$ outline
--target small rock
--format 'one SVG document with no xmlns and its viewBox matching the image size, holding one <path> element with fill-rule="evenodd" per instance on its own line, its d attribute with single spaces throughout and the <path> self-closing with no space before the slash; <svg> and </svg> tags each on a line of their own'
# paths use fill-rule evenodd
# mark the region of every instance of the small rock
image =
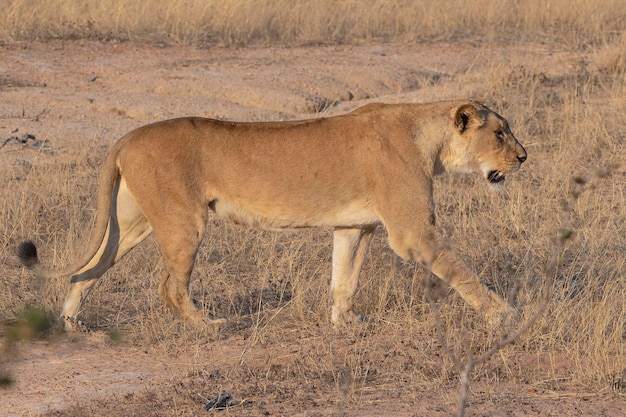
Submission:
<svg viewBox="0 0 626 417">
<path fill-rule="evenodd" d="M 28 140 L 33 139 L 33 140 L 36 138 L 35 135 L 27 133 L 26 133 L 21 137 L 20 141 L 23 145 L 24 144 L 28 142 Z"/>
<path fill-rule="evenodd" d="M 232 396 L 224 391 L 223 391 L 212 400 L 205 405 L 205 409 L 208 411 L 212 410 L 216 410 L 220 411 L 225 409 L 231 405 Z"/>
</svg>

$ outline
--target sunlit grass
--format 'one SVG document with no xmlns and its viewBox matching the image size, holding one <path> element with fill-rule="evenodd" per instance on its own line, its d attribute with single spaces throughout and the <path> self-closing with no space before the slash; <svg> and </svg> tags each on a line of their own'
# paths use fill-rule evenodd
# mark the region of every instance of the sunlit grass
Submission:
<svg viewBox="0 0 626 417">
<path fill-rule="evenodd" d="M 588 186 L 572 208 L 571 235 L 554 272 L 550 303 L 544 317 L 502 355 L 506 364 L 528 356 L 542 364 L 531 369 L 506 369 L 511 379 L 524 379 L 539 386 L 566 380 L 601 392 L 624 372 L 626 313 L 626 232 L 626 165 L 626 72 L 625 1 L 584 2 L 478 1 L 418 2 L 348 1 L 322 2 L 251 1 L 218 2 L 194 0 L 185 2 L 76 1 L 34 2 L 1 0 L 0 39 L 4 43 L 60 39 L 90 39 L 204 46 L 285 45 L 422 41 L 471 39 L 486 42 L 544 42 L 578 51 L 590 49 L 586 59 L 564 76 L 554 77 L 534 67 L 525 57 L 486 64 L 478 83 L 467 74 L 454 74 L 452 89 L 463 95 L 488 100 L 487 104 L 511 120 L 514 132 L 529 151 L 529 159 L 500 194 L 492 194 L 471 178 L 450 175 L 436 180 L 437 222 L 454 247 L 487 284 L 520 308 L 523 317 L 531 316 L 555 242 L 562 235 L 563 200 L 567 200 L 580 177 Z M 218 338 L 245 332 L 250 343 L 289 343 L 307 336 L 312 340 L 297 356 L 296 373 L 303 378 L 336 376 L 334 338 L 329 325 L 330 234 L 327 230 L 280 234 L 245 229 L 211 220 L 193 275 L 192 294 L 207 315 L 227 318 L 232 322 Z M 71 163 L 36 160 L 32 163 L 1 168 L 6 181 L 0 182 L 0 257 L 7 273 L 0 275 L 3 293 L 0 308 L 3 320 L 23 324 L 25 304 L 56 314 L 68 288 L 66 280 L 37 283 L 11 259 L 16 245 L 25 236 L 38 242 L 46 265 L 61 266 L 73 259 L 90 232 L 97 172 L 102 155 L 76 151 Z M 411 387 L 422 388 L 432 380 L 444 385 L 452 371 L 446 361 L 432 359 L 433 320 L 424 296 L 424 268 L 402 262 L 387 248 L 384 231 L 378 231 L 368 255 L 354 307 L 374 320 L 368 334 L 354 337 L 357 342 L 343 352 L 342 363 L 364 385 L 370 373 L 366 356 L 384 341 L 398 352 L 414 352 L 409 365 L 388 370 L 390 381 L 400 372 Z M 102 279 L 87 301 L 81 317 L 93 327 L 108 332 L 113 343 L 190 348 L 201 338 L 186 328 L 155 294 L 161 270 L 157 245 L 149 238 Z M 472 348 L 479 351 L 490 343 L 474 313 L 453 293 L 447 296 L 441 314 L 451 345 L 463 348 L 469 333 Z M 0 376 L 0 384 L 12 384 L 12 375 Z M 567 358 L 567 372 L 558 369 L 563 358 Z M 489 376 L 493 368 L 485 367 L 478 376 Z M 407 339 L 420 347 L 410 351 Z M 258 378 L 266 378 L 273 363 Z M 31 327 L 16 327 L 29 334 Z"/>
<path fill-rule="evenodd" d="M 410 1 L 362 0 L 236 0 L 227 2 L 214 0 L 177 0 L 165 2 L 153 0 L 107 0 L 95 2 L 84 0 L 60 0 L 51 2 L 42 0 L 0 0 L 0 40 L 6 42 L 26 40 L 75 39 L 92 39 L 162 43 L 180 43 L 200 46 L 223 45 L 276 44 L 280 45 L 309 44 L 361 43 L 368 41 L 453 40 L 467 37 L 474 39 L 524 41 L 547 39 L 569 45 L 599 45 L 621 35 L 626 14 L 626 3 L 619 0 L 603 0 L 599 2 L 557 0 L 548 2 L 495 0 L 452 0 L 441 3 L 425 0 Z"/>
</svg>

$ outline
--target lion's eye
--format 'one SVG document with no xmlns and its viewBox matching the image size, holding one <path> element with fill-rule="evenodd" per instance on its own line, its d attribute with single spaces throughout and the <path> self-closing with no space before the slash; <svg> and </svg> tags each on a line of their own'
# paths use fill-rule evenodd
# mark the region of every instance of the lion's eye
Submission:
<svg viewBox="0 0 626 417">
<path fill-rule="evenodd" d="M 498 140 L 502 142 L 504 139 L 504 132 L 502 130 L 498 130 L 497 132 L 496 130 L 496 136 L 498 139 Z"/>
</svg>

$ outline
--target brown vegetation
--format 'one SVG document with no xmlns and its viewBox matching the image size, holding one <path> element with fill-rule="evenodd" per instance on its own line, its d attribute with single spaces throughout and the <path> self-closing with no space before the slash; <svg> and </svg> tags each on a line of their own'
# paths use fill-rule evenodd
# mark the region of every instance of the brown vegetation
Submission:
<svg viewBox="0 0 626 417">
<path fill-rule="evenodd" d="M 425 0 L 408 1 L 364 0 L 324 0 L 313 2 L 305 0 L 239 0 L 226 2 L 218 0 L 158 1 L 106 0 L 95 2 L 84 0 L 60 0 L 53 3 L 43 0 L 0 0 L 0 40 L 6 42 L 23 40 L 82 39 L 145 41 L 162 44 L 179 43 L 198 46 L 225 45 L 275 44 L 279 45 L 357 43 L 372 41 L 424 41 L 457 39 L 466 35 L 488 39 L 536 41 L 541 39 L 576 46 L 609 43 L 622 34 L 626 4 L 619 0 L 603 0 L 599 2 L 557 0 L 539 4 L 531 0 L 510 1 L 506 0 L 453 0 L 442 3 Z"/>
<path fill-rule="evenodd" d="M 3 330 L 4 360 L 30 348 L 7 340 L 31 337 L 30 330 L 18 330 L 39 307 L 54 324 L 67 288 L 66 281 L 35 283 L 16 261 L 13 251 L 23 238 L 33 238 L 42 249 L 41 258 L 46 264 L 62 266 L 72 259 L 91 229 L 97 171 L 112 141 L 134 127 L 163 118 L 193 114 L 255 120 L 315 117 L 315 112 L 339 113 L 369 101 L 422 101 L 466 97 L 481 100 L 510 120 L 513 131 L 529 152 L 528 162 L 499 195 L 488 192 L 479 178 L 446 175 L 436 181 L 437 222 L 457 250 L 490 286 L 511 301 L 526 319 L 532 315 L 548 273 L 551 297 L 544 316 L 526 333 L 473 372 L 474 406 L 496 414 L 500 400 L 523 413 L 525 401 L 546 401 L 563 396 L 623 400 L 626 384 L 626 110 L 625 5 L 623 1 L 579 2 L 552 1 L 541 7 L 528 7 L 528 1 L 447 2 L 444 9 L 435 2 L 317 2 L 313 11 L 307 2 L 262 1 L 198 2 L 61 1 L 54 10 L 42 2 L 1 1 L 0 37 L 7 70 L 0 75 L 0 245 L 0 313 L 17 330 Z M 169 388 L 146 386 L 134 396 L 95 396 L 99 402 L 81 401 L 59 414 L 122 415 L 201 415 L 203 402 L 225 388 L 250 405 L 232 415 L 286 414 L 329 415 L 346 412 L 352 415 L 377 415 L 374 401 L 401 415 L 443 415 L 455 408 L 457 376 L 437 339 L 434 320 L 425 296 L 426 272 L 421 267 L 399 261 L 384 243 L 384 231 L 379 231 L 369 252 L 355 306 L 373 321 L 349 334 L 333 332 L 329 322 L 330 233 L 324 229 L 282 234 L 241 228 L 212 221 L 194 271 L 193 295 L 208 316 L 227 317 L 231 324 L 216 332 L 192 331 L 165 308 L 156 293 L 160 270 L 156 245 L 149 240 L 105 275 L 86 303 L 82 319 L 115 350 L 165 352 L 185 364 L 169 375 Z M 490 333 L 456 295 L 440 288 L 440 317 L 446 345 L 459 357 L 470 349 L 477 358 L 501 335 Z M 84 48 L 68 39 L 142 41 L 152 45 L 87 43 Z M 565 215 L 574 235 L 563 248 L 558 244 Z M 12 378 L 0 381 L 19 384 L 18 367 L 2 362 Z M 81 336 L 53 337 L 59 350 Z M 257 45 L 240 51 L 208 48 L 215 45 Z M 160 48 L 153 45 L 186 44 L 205 47 Z M 291 50 L 258 48 L 269 45 L 292 45 Z M 559 263 L 549 265 L 556 249 Z M 332 47 L 296 47 L 313 43 Z M 36 314 L 39 330 L 46 321 Z"/>
</svg>

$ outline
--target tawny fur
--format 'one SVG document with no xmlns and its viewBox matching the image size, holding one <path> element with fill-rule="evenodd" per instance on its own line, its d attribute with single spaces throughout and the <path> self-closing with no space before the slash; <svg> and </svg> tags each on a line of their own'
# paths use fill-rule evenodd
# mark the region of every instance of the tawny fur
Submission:
<svg viewBox="0 0 626 417">
<path fill-rule="evenodd" d="M 332 321 L 337 324 L 353 321 L 352 301 L 366 248 L 377 225 L 383 225 L 387 230 L 390 247 L 403 259 L 415 259 L 453 287 L 472 305 L 492 319 L 507 311 L 507 304 L 483 285 L 441 238 L 434 225 L 433 177 L 445 171 L 478 172 L 493 186 L 501 185 L 507 174 L 517 170 L 526 158 L 526 152 L 511 132 L 505 119 L 478 103 L 469 101 L 452 101 L 426 104 L 370 104 L 343 116 L 292 122 L 242 123 L 200 118 L 182 118 L 151 124 L 134 130 L 116 142 L 102 168 L 98 191 L 98 207 L 93 236 L 82 256 L 63 270 L 51 271 L 38 263 L 35 245 L 26 241 L 19 249 L 20 259 L 40 277 L 70 276 L 70 289 L 61 314 L 69 329 L 95 280 L 153 231 L 163 257 L 163 273 L 158 292 L 165 302 L 191 321 L 203 321 L 188 295 L 189 279 L 197 251 L 204 234 L 209 212 L 241 225 L 274 229 L 287 229 L 322 226 L 335 229 L 331 289 L 333 297 Z"/>
</svg>

